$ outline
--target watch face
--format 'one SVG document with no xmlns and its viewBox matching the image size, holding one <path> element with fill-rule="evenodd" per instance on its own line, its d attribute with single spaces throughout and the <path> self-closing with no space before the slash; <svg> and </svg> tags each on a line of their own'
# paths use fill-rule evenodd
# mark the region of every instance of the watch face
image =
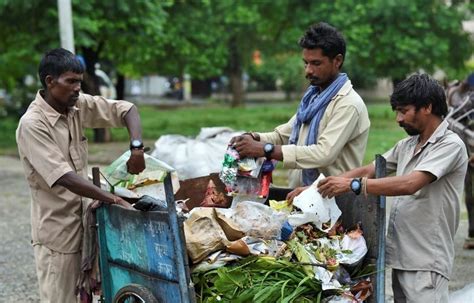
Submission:
<svg viewBox="0 0 474 303">
<path fill-rule="evenodd" d="M 361 187 L 361 185 L 359 181 L 357 180 L 352 180 L 351 183 L 351 189 L 354 191 L 358 191 Z"/>
<path fill-rule="evenodd" d="M 273 145 L 270 143 L 268 143 L 264 145 L 264 151 L 267 153 L 272 151 L 273 149 Z"/>
<path fill-rule="evenodd" d="M 131 142 L 131 146 L 135 148 L 139 148 L 143 145 L 141 141 L 139 140 L 134 140 Z"/>
</svg>

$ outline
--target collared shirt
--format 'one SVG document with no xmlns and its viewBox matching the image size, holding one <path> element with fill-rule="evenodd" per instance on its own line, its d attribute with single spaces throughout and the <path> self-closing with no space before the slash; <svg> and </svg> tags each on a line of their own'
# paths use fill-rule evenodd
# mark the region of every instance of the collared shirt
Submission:
<svg viewBox="0 0 474 303">
<path fill-rule="evenodd" d="M 67 115 L 60 114 L 49 105 L 38 92 L 35 99 L 20 120 L 16 133 L 16 138 L 20 157 L 31 192 L 31 214 L 32 236 L 33 243 L 40 243 L 53 250 L 64 253 L 72 253 L 80 250 L 82 235 L 82 198 L 63 187 L 55 184 L 58 179 L 68 172 L 75 172 L 87 180 L 87 152 L 88 144 L 84 132 L 84 128 L 118 127 L 124 125 L 123 118 L 134 104 L 124 101 L 112 101 L 101 97 L 82 94 L 81 93 L 75 107 L 69 109 Z"/>
<path fill-rule="evenodd" d="M 397 176 L 406 175 L 414 171 L 422 171 L 431 173 L 437 179 L 412 195 L 399 196 L 394 199 L 390 215 L 386 246 L 387 264 L 396 269 L 405 270 L 424 270 L 437 272 L 449 279 L 452 269 L 454 258 L 454 236 L 459 224 L 460 202 L 468 160 L 465 146 L 459 137 L 448 129 L 448 121 L 443 121 L 424 145 L 415 154 L 415 148 L 419 140 L 419 136 L 413 136 L 400 141 L 384 155 L 387 161 L 387 173 L 396 172 Z"/>
<path fill-rule="evenodd" d="M 320 122 L 318 133 L 317 143 L 307 146 L 305 142 L 309 131 L 309 123 L 301 125 L 297 145 L 287 145 L 296 118 L 296 114 L 286 123 L 279 126 L 272 132 L 259 134 L 262 142 L 269 142 L 282 146 L 283 160 L 283 167 L 290 168 L 289 175 L 289 186 L 293 188 L 299 186 L 303 186 L 302 177 L 302 169 L 317 169 L 326 176 L 334 176 L 355 168 L 361 166 L 366 148 L 370 125 L 367 109 L 362 99 L 352 87 L 352 83 L 348 80 L 330 102 Z"/>
</svg>

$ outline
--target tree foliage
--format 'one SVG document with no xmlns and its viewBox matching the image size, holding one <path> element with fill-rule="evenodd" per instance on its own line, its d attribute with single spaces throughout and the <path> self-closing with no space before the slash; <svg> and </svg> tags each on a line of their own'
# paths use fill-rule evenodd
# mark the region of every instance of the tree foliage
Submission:
<svg viewBox="0 0 474 303">
<path fill-rule="evenodd" d="M 120 0 L 110 1 L 88 0 L 72 0 L 76 52 L 85 55 L 90 71 L 96 61 L 108 61 L 120 74 L 137 77 L 153 73 L 172 75 L 191 74 L 192 78 L 201 79 L 225 74 L 229 77 L 234 95 L 234 105 L 239 105 L 243 98 L 242 73 L 250 68 L 252 55 L 256 49 L 260 50 L 267 60 L 275 64 L 274 72 L 278 73 L 278 65 L 284 68 L 290 64 L 298 64 L 294 58 L 301 55 L 297 42 L 307 27 L 316 22 L 326 21 L 342 31 L 347 41 L 347 51 L 344 69 L 355 83 L 366 84 L 377 77 L 401 79 L 410 73 L 422 69 L 430 73 L 441 68 L 451 75 L 463 72 L 464 63 L 472 53 L 472 42 L 462 30 L 461 21 L 469 17 L 472 6 L 462 1 L 452 1 L 450 5 L 440 0 L 323 0 L 315 2 L 311 0 L 241 0 L 184 0 L 166 1 Z M 59 40 L 57 2 L 49 0 L 0 0 L 0 87 L 13 88 L 25 74 L 35 74 L 39 59 L 45 50 L 59 46 Z M 280 60 L 285 57 L 290 58 L 287 63 Z M 282 74 L 295 74 L 293 70 Z"/>
</svg>

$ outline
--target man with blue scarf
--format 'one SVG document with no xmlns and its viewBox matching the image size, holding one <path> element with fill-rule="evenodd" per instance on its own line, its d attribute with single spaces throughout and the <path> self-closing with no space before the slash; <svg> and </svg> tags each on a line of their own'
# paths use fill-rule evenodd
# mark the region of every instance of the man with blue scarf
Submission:
<svg viewBox="0 0 474 303">
<path fill-rule="evenodd" d="M 361 165 L 366 147 L 370 124 L 367 109 L 362 99 L 353 88 L 348 76 L 340 71 L 344 61 L 346 48 L 345 41 L 341 34 L 333 27 L 325 23 L 318 23 L 309 28 L 299 42 L 302 49 L 306 78 L 310 81 L 310 85 L 304 94 L 296 114 L 286 123 L 277 127 L 273 132 L 263 133 L 248 133 L 234 138 L 230 141 L 242 157 L 265 157 L 283 161 L 283 167 L 291 169 L 289 173 L 289 186 L 294 187 L 312 184 L 321 172 L 326 176 L 337 175 Z"/>
</svg>

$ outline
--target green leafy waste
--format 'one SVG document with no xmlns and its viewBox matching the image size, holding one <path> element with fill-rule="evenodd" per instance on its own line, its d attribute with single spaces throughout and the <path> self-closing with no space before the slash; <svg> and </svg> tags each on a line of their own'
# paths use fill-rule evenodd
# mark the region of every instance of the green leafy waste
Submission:
<svg viewBox="0 0 474 303">
<path fill-rule="evenodd" d="M 265 302 L 277 302 L 281 303 L 298 302 L 320 302 L 322 294 L 321 283 L 317 280 L 307 274 L 301 265 L 296 264 L 284 259 L 276 259 L 273 257 L 259 257 L 251 256 L 238 261 L 234 266 L 226 266 L 203 273 L 202 272 L 193 274 L 192 278 L 195 288 L 198 301 L 207 303 L 216 302 L 228 302 L 237 303 L 252 302 L 256 303 Z"/>
</svg>

